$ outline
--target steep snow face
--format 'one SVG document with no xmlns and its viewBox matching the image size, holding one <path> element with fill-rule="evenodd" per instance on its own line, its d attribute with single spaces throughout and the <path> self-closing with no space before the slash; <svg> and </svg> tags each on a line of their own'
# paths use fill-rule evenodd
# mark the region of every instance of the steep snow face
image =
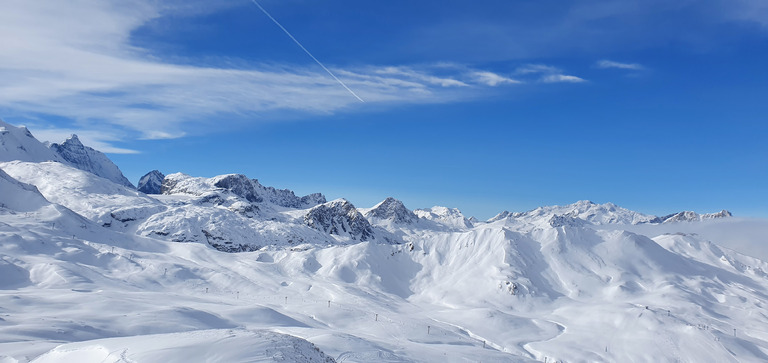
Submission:
<svg viewBox="0 0 768 363">
<path fill-rule="evenodd" d="M 412 211 L 406 208 L 402 202 L 391 197 L 389 197 L 364 213 L 364 216 L 371 221 L 388 221 L 399 224 L 413 224 L 419 219 Z"/>
<path fill-rule="evenodd" d="M 353 240 L 364 241 L 375 239 L 374 231 L 371 225 L 359 211 L 351 203 L 344 199 L 338 199 L 314 207 L 309 210 L 304 217 L 305 224 L 316 229 L 333 235 L 346 236 Z"/>
<path fill-rule="evenodd" d="M 134 188 L 130 181 L 124 176 L 117 166 L 102 153 L 90 147 L 84 146 L 76 135 L 73 135 L 61 144 L 51 144 L 50 148 L 64 159 L 69 164 L 79 169 L 87 171 L 121 185 Z"/>
<path fill-rule="evenodd" d="M 699 214 L 695 212 L 691 211 L 685 211 L 660 217 L 657 218 L 650 222 L 652 223 L 666 223 L 685 222 L 700 221 L 710 219 L 715 219 L 732 217 L 732 215 L 729 211 L 725 210 L 721 210 L 720 212 L 715 213 Z"/>
<path fill-rule="evenodd" d="M 0 167 L 17 180 L 33 185 L 51 202 L 62 205 L 95 222 L 102 225 L 120 224 L 142 218 L 164 209 L 159 202 L 142 194 L 131 188 L 117 184 L 88 172 L 57 162 L 48 162 L 38 163 L 13 161 L 13 162 L 0 163 Z"/>
<path fill-rule="evenodd" d="M 459 209 L 436 206 L 429 209 L 418 209 L 414 210 L 414 214 L 420 218 L 434 222 L 450 229 L 459 230 L 467 229 L 473 227 L 472 223 L 463 215 Z"/>
<path fill-rule="evenodd" d="M 148 194 L 162 194 L 162 183 L 165 177 L 166 176 L 157 170 L 153 170 L 140 178 L 137 189 L 141 192 Z"/>
<path fill-rule="evenodd" d="M 52 161 L 62 161 L 61 157 L 42 143 L 38 141 L 26 127 L 15 127 L 0 120 L 0 161 L 12 161 L 16 160 L 33 162 Z"/>
<path fill-rule="evenodd" d="M 2 195 L 2 200 L 0 200 L 0 208 L 9 210 L 10 211 L 27 212 L 39 209 L 41 207 L 50 204 L 34 185 L 23 183 L 15 179 L 0 169 L 0 195 Z"/>
</svg>

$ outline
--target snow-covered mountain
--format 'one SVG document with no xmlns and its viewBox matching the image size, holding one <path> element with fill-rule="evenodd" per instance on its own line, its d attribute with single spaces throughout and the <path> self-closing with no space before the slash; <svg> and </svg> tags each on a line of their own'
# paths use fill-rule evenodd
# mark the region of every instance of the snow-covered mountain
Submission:
<svg viewBox="0 0 768 363">
<path fill-rule="evenodd" d="M 11 161 L 16 160 L 37 162 L 48 161 L 63 161 L 62 157 L 37 140 L 26 127 L 16 127 L 0 120 L 0 161 Z"/>
<path fill-rule="evenodd" d="M 461 230 L 471 228 L 473 227 L 472 223 L 463 215 L 459 209 L 439 206 L 435 206 L 428 209 L 417 209 L 412 212 L 421 219 L 430 221 L 443 226 L 449 229 L 456 230 Z"/>
<path fill-rule="evenodd" d="M 118 184 L 133 188 L 132 184 L 124 176 L 117 166 L 102 153 L 92 148 L 83 145 L 75 134 L 61 144 L 54 143 L 47 146 L 35 138 L 26 127 L 15 127 L 0 120 L 0 161 L 24 161 L 33 162 L 54 161 L 63 163 L 107 179 Z"/>
<path fill-rule="evenodd" d="M 59 155 L 65 161 L 70 165 L 82 170 L 87 171 L 112 181 L 118 184 L 133 188 L 134 187 L 131 183 L 122 173 L 117 166 L 102 153 L 90 147 L 83 145 L 74 133 L 71 137 L 61 144 L 54 143 L 50 145 L 50 149 Z"/>
<path fill-rule="evenodd" d="M 166 176 L 157 170 L 154 170 L 141 177 L 137 186 L 137 190 L 146 194 L 162 194 L 162 183 L 165 177 Z"/>
<path fill-rule="evenodd" d="M 657 217 L 640 213 L 617 206 L 612 203 L 597 204 L 587 200 L 583 200 L 572 204 L 563 206 L 554 206 L 540 207 L 533 210 L 521 213 L 512 213 L 505 211 L 488 221 L 492 222 L 504 219 L 513 219 L 522 220 L 532 223 L 538 223 L 542 221 L 549 222 L 553 217 L 560 216 L 565 216 L 580 219 L 592 224 L 598 225 L 609 224 L 630 224 L 647 223 Z"/>
<path fill-rule="evenodd" d="M 723 218 L 732 217 L 732 215 L 729 211 L 725 210 L 721 210 L 720 212 L 714 213 L 699 214 L 695 212 L 691 211 L 685 211 L 664 216 L 658 217 L 650 221 L 650 223 L 663 223 L 686 222 L 698 221 L 710 219 L 716 219 Z"/>
<path fill-rule="evenodd" d="M 415 213 L 405 207 L 402 202 L 392 197 L 389 197 L 384 200 L 370 209 L 365 211 L 364 214 L 369 220 L 386 221 L 396 224 L 412 224 L 417 222 L 418 218 Z"/>
<path fill-rule="evenodd" d="M 457 209 L 441 207 L 411 211 L 392 197 L 370 208 L 359 209 L 343 198 L 327 202 L 321 193 L 300 197 L 288 190 L 271 188 L 238 173 L 203 179 L 180 173 L 152 176 L 139 186 L 155 185 L 163 194 L 146 194 L 75 167 L 36 147 L 22 129 L 8 129 L 5 145 L 18 157 L 0 164 L 0 362 L 59 362 L 192 361 L 196 360 L 330 362 L 536 361 L 733 362 L 768 360 L 768 307 L 768 253 L 758 253 L 768 234 L 768 221 L 733 218 L 728 211 L 705 215 L 685 212 L 663 217 L 650 216 L 613 205 L 581 201 L 570 205 L 542 207 L 526 212 L 504 212 L 486 222 L 470 221 Z"/>
</svg>

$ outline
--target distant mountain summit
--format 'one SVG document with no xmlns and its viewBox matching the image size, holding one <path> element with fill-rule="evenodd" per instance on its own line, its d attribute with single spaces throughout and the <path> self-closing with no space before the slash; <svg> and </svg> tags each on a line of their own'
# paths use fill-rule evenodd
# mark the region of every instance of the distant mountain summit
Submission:
<svg viewBox="0 0 768 363">
<path fill-rule="evenodd" d="M 455 229 L 465 229 L 472 228 L 473 224 L 462 213 L 458 208 L 450 208 L 439 206 L 435 206 L 428 209 L 417 209 L 413 211 L 419 218 L 431 221 L 448 228 Z"/>
<path fill-rule="evenodd" d="M 157 170 L 153 170 L 140 178 L 137 190 L 146 194 L 162 194 L 162 183 L 165 177 L 164 174 Z"/>
<path fill-rule="evenodd" d="M 658 217 L 651 221 L 650 223 L 666 223 L 685 222 L 702 221 L 700 220 L 716 219 L 732 217 L 732 213 L 726 210 L 722 210 L 716 213 L 711 213 L 699 214 L 695 212 L 691 211 L 684 211 L 667 215 L 666 216 Z"/>
<path fill-rule="evenodd" d="M 731 217 L 731 213 L 725 209 L 717 213 L 699 214 L 690 210 L 659 217 L 640 213 L 620 207 L 612 203 L 598 204 L 587 200 L 583 200 L 572 204 L 561 206 L 549 206 L 541 207 L 525 212 L 515 212 L 503 211 L 486 222 L 491 223 L 504 220 L 508 223 L 528 224 L 540 226 L 548 225 L 553 227 L 570 226 L 618 224 L 655 224 L 681 222 Z"/>
<path fill-rule="evenodd" d="M 48 146 L 36 139 L 26 127 L 15 127 L 0 120 L 0 157 L 0 161 L 17 161 L 34 162 L 53 161 L 60 162 L 91 173 L 127 187 L 135 188 L 122 173 L 118 167 L 104 154 L 92 148 L 83 145 L 77 136 L 73 135 L 61 144 L 52 143 Z"/>
<path fill-rule="evenodd" d="M 126 178 L 114 163 L 102 153 L 90 147 L 83 145 L 77 136 L 74 134 L 61 144 L 54 143 L 50 145 L 50 149 L 57 153 L 70 165 L 82 170 L 87 171 L 112 181 L 118 184 L 132 188 L 135 188 L 131 182 Z"/>
<path fill-rule="evenodd" d="M 364 213 L 365 217 L 371 219 L 388 220 L 395 223 L 410 224 L 417 222 L 418 218 L 411 210 L 407 209 L 401 201 L 391 197 L 389 197 Z"/>
</svg>

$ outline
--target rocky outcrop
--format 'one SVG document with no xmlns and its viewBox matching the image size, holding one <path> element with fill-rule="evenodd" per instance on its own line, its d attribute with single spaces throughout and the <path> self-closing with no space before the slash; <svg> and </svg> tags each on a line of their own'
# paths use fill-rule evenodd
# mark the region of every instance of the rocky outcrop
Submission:
<svg viewBox="0 0 768 363">
<path fill-rule="evenodd" d="M 372 240 L 375 238 L 373 228 L 361 213 L 351 203 L 344 199 L 338 199 L 333 201 L 318 205 L 310 209 L 304 217 L 304 223 L 313 228 L 329 234 L 341 236 L 347 236 L 353 240 L 364 241 Z"/>
</svg>

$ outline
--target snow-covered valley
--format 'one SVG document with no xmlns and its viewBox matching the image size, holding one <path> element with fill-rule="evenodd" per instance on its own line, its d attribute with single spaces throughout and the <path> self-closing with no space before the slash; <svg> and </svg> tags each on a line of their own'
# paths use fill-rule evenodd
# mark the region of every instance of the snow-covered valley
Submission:
<svg viewBox="0 0 768 363">
<path fill-rule="evenodd" d="M 152 174 L 138 188 L 163 194 L 145 194 L 128 185 L 96 155 L 97 165 L 69 162 L 22 130 L 3 123 L 0 165 L 0 362 L 237 362 L 270 361 L 311 362 L 527 362 L 532 361 L 739 362 L 768 361 L 768 252 L 768 221 L 733 217 L 726 211 L 711 214 L 677 213 L 659 217 L 586 201 L 516 213 L 504 212 L 484 223 L 464 216 L 456 209 L 441 207 L 412 211 L 392 197 L 371 208 L 357 208 L 345 199 L 326 201 L 322 194 L 298 196 L 237 174 L 201 178 L 180 174 Z"/>
</svg>

